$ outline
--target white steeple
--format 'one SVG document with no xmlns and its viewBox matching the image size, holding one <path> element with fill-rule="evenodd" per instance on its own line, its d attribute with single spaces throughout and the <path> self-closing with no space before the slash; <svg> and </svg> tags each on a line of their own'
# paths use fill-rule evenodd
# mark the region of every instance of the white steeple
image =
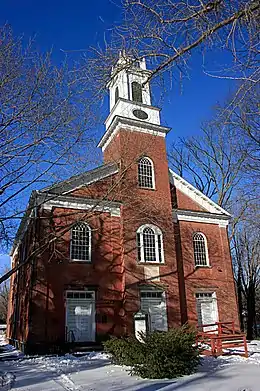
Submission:
<svg viewBox="0 0 260 391">
<path fill-rule="evenodd" d="M 149 82 L 146 81 L 152 73 L 146 69 L 146 64 L 144 59 L 136 61 L 131 58 L 126 56 L 125 53 L 120 53 L 119 60 L 112 70 L 111 79 L 108 85 L 110 96 L 110 112 L 105 122 L 106 130 L 98 145 L 104 152 L 116 135 L 122 129 L 125 131 L 147 133 L 161 137 L 165 137 L 170 129 L 160 125 L 160 108 L 151 105 L 151 98 Z"/>
<path fill-rule="evenodd" d="M 150 75 L 150 71 L 146 69 L 146 65 L 145 58 L 139 61 L 135 61 L 129 57 L 126 56 L 124 52 L 120 52 L 118 63 L 112 68 L 111 80 L 108 84 L 110 99 L 110 112 L 105 123 L 107 130 L 116 116 L 153 123 L 153 124 L 160 125 L 160 109 L 155 107 L 151 106 L 151 96 L 149 83 L 145 83 Z"/>
</svg>

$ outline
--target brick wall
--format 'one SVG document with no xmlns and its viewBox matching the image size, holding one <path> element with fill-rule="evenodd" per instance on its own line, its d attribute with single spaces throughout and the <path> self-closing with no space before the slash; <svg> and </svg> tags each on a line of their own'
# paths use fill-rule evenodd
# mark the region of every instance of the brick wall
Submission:
<svg viewBox="0 0 260 391">
<path fill-rule="evenodd" d="M 71 195 L 89 198 L 107 198 L 122 201 L 121 217 L 113 217 L 108 213 L 56 208 L 51 210 L 41 209 L 38 230 L 38 246 L 45 240 L 46 244 L 44 251 L 35 259 L 36 271 L 31 289 L 30 309 L 29 313 L 30 325 L 29 340 L 37 342 L 51 341 L 56 339 L 65 340 L 65 291 L 71 289 L 92 289 L 96 291 L 97 333 L 99 337 L 106 334 L 121 334 L 133 332 L 133 314 L 140 309 L 140 285 L 157 285 L 166 291 L 168 322 L 170 327 L 189 321 L 195 323 L 197 319 L 195 300 L 195 293 L 204 289 L 216 292 L 218 301 L 220 321 L 235 320 L 238 324 L 235 290 L 226 229 L 214 224 L 191 223 L 187 222 L 173 223 L 172 207 L 197 211 L 204 211 L 200 206 L 177 189 L 173 198 L 170 189 L 164 137 L 149 134 L 127 131 L 122 129 L 111 142 L 104 154 L 105 162 L 118 161 L 121 172 L 95 184 L 75 190 Z M 137 263 L 136 232 L 142 224 L 154 224 L 162 230 L 165 264 L 158 265 Z M 92 263 L 71 262 L 69 252 L 70 232 L 71 224 L 80 219 L 87 221 L 93 231 Z M 208 241 L 210 268 L 194 268 L 192 236 L 195 231 L 202 231 L 206 236 Z M 153 160 L 155 173 L 155 190 L 138 189 L 137 172 L 137 162 L 139 157 L 145 155 Z M 153 279 L 147 279 L 144 267 L 150 266 Z M 29 319 L 25 327 L 29 329 Z M 16 334 L 20 338 L 27 337 Z"/>
</svg>

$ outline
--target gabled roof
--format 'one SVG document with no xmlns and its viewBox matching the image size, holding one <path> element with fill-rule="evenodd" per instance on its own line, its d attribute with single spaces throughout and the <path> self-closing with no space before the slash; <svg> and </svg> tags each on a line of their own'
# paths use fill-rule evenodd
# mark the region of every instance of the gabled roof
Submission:
<svg viewBox="0 0 260 391">
<path fill-rule="evenodd" d="M 170 183 L 172 183 L 175 187 L 194 201 L 200 206 L 207 211 L 211 213 L 225 215 L 230 217 L 231 215 L 226 211 L 205 195 L 184 179 L 176 173 L 173 170 L 169 169 L 169 173 Z"/>
<path fill-rule="evenodd" d="M 30 199 L 17 231 L 13 245 L 11 250 L 10 255 L 12 255 L 17 245 L 18 244 L 27 228 L 30 218 L 33 213 L 35 206 L 38 206 L 47 201 L 51 199 L 56 199 L 56 196 L 63 196 L 82 186 L 90 184 L 96 182 L 105 178 L 118 172 L 118 165 L 115 163 L 108 163 L 110 164 L 105 164 L 94 169 L 72 177 L 66 180 L 57 183 L 53 185 L 31 193 Z"/>
<path fill-rule="evenodd" d="M 90 184 L 96 182 L 105 178 L 118 172 L 118 165 L 115 163 L 108 163 L 110 164 L 105 164 L 94 169 L 72 177 L 66 180 L 57 183 L 53 185 L 40 190 L 39 193 L 49 193 L 57 195 L 64 195 L 82 186 Z"/>
</svg>

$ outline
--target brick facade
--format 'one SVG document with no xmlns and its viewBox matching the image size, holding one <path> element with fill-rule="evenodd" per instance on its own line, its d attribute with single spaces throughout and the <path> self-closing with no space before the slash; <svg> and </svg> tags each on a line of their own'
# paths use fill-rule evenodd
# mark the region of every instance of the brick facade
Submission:
<svg viewBox="0 0 260 391">
<path fill-rule="evenodd" d="M 226 223 L 228 215 L 190 185 L 169 172 L 166 151 L 164 128 L 157 124 L 159 131 L 144 131 L 142 126 L 134 128 L 121 126 L 109 141 L 104 151 L 105 166 L 51 188 L 38 192 L 34 204 L 33 214 L 22 223 L 13 255 L 13 266 L 26 262 L 11 278 L 11 290 L 9 304 L 7 335 L 11 342 L 20 344 L 29 350 L 43 349 L 53 345 L 61 345 L 67 341 L 66 316 L 66 291 L 95 292 L 95 342 L 112 335 L 134 334 L 134 314 L 140 310 L 141 290 L 157 290 L 165 295 L 168 327 L 178 326 L 186 322 L 197 325 L 198 317 L 196 302 L 196 293 L 213 292 L 217 299 L 218 318 L 222 321 L 234 320 L 238 328 L 237 306 Z M 159 228 L 163 238 L 164 263 L 138 262 L 137 231 L 142 225 L 151 225 Z M 70 255 L 71 229 L 77 221 L 86 221 L 91 229 L 91 263 L 72 261 Z M 143 156 L 149 157 L 154 164 L 155 189 L 145 189 L 138 186 L 138 159 Z M 194 232 L 202 232 L 207 239 L 209 266 L 195 267 L 193 243 Z"/>
</svg>

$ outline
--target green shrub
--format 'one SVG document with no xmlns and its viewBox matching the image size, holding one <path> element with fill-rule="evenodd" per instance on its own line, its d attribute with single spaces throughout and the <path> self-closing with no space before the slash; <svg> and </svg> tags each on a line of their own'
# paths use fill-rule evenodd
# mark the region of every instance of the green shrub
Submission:
<svg viewBox="0 0 260 391">
<path fill-rule="evenodd" d="M 136 338 L 131 337 L 118 339 L 114 338 L 104 344 L 106 351 L 112 355 L 113 362 L 122 365 L 132 366 L 131 373 L 146 378 L 155 379 L 174 378 L 193 373 L 196 369 L 200 361 L 199 356 L 200 352 L 195 343 L 196 339 L 196 332 L 187 326 L 179 328 L 175 328 L 165 332 L 156 331 L 149 334 L 143 338 L 144 343 L 139 342 Z"/>
<path fill-rule="evenodd" d="M 111 339 L 103 343 L 105 351 L 111 355 L 112 362 L 119 365 L 124 365 L 131 366 L 142 362 L 144 358 L 143 356 L 144 350 L 143 344 L 139 342 L 136 338 L 132 337 L 117 338 L 113 337 Z"/>
<path fill-rule="evenodd" d="M 144 340 L 145 346 L 145 359 L 142 365 L 133 366 L 133 372 L 142 377 L 154 379 L 157 378 L 174 378 L 193 373 L 197 367 L 200 361 L 199 356 L 200 352 L 195 343 L 196 341 L 196 332 L 186 326 L 182 326 L 184 327 L 171 329 L 167 332 L 154 332 L 146 336 Z"/>
</svg>

